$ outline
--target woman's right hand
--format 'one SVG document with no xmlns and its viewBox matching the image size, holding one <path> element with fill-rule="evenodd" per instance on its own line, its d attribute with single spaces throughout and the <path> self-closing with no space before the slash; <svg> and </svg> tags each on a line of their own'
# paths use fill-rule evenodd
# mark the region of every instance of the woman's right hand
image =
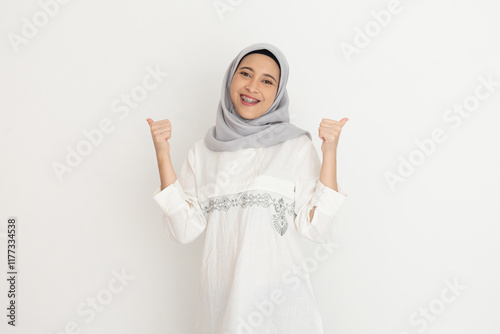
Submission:
<svg viewBox="0 0 500 334">
<path fill-rule="evenodd" d="M 147 118 L 147 121 L 150 126 L 152 137 L 154 144 L 155 150 L 158 157 L 166 155 L 169 155 L 170 151 L 170 144 L 167 140 L 171 138 L 171 122 L 167 119 L 162 120 L 154 122 L 151 118 Z"/>
</svg>

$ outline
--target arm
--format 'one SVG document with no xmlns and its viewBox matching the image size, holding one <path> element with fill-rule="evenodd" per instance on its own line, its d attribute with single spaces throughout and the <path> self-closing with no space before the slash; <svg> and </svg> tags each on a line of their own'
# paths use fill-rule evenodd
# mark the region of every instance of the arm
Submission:
<svg viewBox="0 0 500 334">
<path fill-rule="evenodd" d="M 325 186 L 330 188 L 333 190 L 338 191 L 336 172 L 336 159 L 338 142 L 341 130 L 343 126 L 348 120 L 348 118 L 344 118 L 340 121 L 336 121 L 323 118 L 319 128 L 319 136 L 323 141 L 321 149 L 323 153 L 323 160 L 320 173 L 320 180 Z M 316 206 L 314 206 L 310 212 L 310 221 L 312 222 Z"/>
<path fill-rule="evenodd" d="M 331 152 L 323 153 L 323 159 L 321 167 L 320 175 L 319 179 L 324 185 L 336 191 L 338 191 L 337 179 L 336 174 L 336 150 Z M 312 221 L 316 207 L 315 205 L 310 212 L 310 221 Z"/>
<path fill-rule="evenodd" d="M 323 182 L 328 182 L 328 178 L 319 177 L 322 170 L 329 173 L 328 166 L 332 167 L 331 160 L 325 160 L 322 166 L 317 152 L 312 142 L 307 136 L 303 136 L 298 142 L 299 150 L 297 157 L 297 173 L 295 183 L 296 187 L 295 194 L 295 224 L 300 234 L 313 241 L 319 243 L 325 243 L 329 241 L 333 235 L 336 225 L 335 217 L 343 203 L 347 195 L 341 191 L 339 186 L 337 191 L 325 185 Z M 327 174 L 331 177 L 332 174 Z"/>
<path fill-rule="evenodd" d="M 160 189 L 163 190 L 168 186 L 174 183 L 177 179 L 169 153 L 161 156 L 157 156 L 157 160 L 160 177 L 161 185 Z M 192 207 L 191 203 L 185 201 L 189 204 L 190 208 Z"/>
<path fill-rule="evenodd" d="M 194 151 L 193 147 L 188 153 L 179 174 L 179 178 L 175 178 L 175 173 L 170 174 L 173 170 L 171 161 L 159 159 L 158 163 L 160 172 L 161 185 L 153 195 L 154 199 L 163 211 L 163 224 L 165 231 L 170 238 L 183 244 L 191 242 L 199 236 L 206 228 L 207 221 L 198 202 L 196 187 L 196 180 L 194 158 Z"/>
</svg>

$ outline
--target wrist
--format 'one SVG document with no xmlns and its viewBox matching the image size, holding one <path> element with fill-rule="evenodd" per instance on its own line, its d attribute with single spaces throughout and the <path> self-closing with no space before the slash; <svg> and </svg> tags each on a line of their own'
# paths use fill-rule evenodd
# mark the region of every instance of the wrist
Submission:
<svg viewBox="0 0 500 334">
<path fill-rule="evenodd" d="M 324 157 L 332 159 L 336 158 L 337 154 L 337 150 L 336 149 L 332 150 L 329 150 L 321 152 L 323 153 L 323 157 L 326 158 Z"/>
<path fill-rule="evenodd" d="M 156 152 L 157 160 L 160 161 L 170 161 L 171 159 L 169 152 Z"/>
</svg>

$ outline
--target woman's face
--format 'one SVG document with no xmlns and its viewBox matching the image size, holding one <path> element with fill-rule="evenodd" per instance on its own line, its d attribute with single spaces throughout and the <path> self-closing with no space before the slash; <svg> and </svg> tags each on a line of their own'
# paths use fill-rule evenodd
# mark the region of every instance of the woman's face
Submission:
<svg viewBox="0 0 500 334">
<path fill-rule="evenodd" d="M 274 60 L 266 55 L 258 54 L 251 54 L 244 57 L 240 63 L 234 74 L 230 88 L 230 94 L 233 105 L 240 116 L 246 119 L 254 119 L 264 114 L 272 105 L 276 96 L 278 88 L 280 76 L 280 69 Z"/>
</svg>

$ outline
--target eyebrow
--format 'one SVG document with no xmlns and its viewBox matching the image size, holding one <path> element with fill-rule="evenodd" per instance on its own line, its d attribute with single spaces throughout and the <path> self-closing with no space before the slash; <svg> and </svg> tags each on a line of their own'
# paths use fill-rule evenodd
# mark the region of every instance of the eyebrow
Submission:
<svg viewBox="0 0 500 334">
<path fill-rule="evenodd" d="M 272 75 L 266 73 L 262 74 L 267 77 L 273 78 L 272 79 L 276 82 L 277 82 L 279 81 L 275 79 Z M 244 66 L 246 67 L 241 67 L 240 70 L 245 69 L 247 69 L 253 72 L 255 71 L 252 68 L 248 67 Z"/>
</svg>

